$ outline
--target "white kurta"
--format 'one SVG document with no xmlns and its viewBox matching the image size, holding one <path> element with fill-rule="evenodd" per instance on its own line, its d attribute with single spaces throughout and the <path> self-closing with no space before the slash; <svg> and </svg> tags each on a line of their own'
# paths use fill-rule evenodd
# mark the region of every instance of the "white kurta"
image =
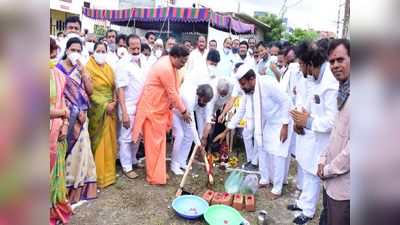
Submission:
<svg viewBox="0 0 400 225">
<path fill-rule="evenodd" d="M 240 62 L 241 62 L 247 65 L 247 66 L 255 71 L 256 68 L 254 68 L 255 64 L 255 62 L 253 58 L 249 56 L 247 56 L 243 61 L 240 56 L 233 58 L 233 64 L 231 72 L 231 75 L 230 76 L 234 78 L 235 76 L 235 71 L 234 73 L 235 65 Z"/>
<path fill-rule="evenodd" d="M 115 77 L 117 88 L 125 87 L 125 102 L 127 113 L 130 119 L 130 128 L 127 129 L 121 125 L 119 138 L 120 150 L 119 157 L 124 171 L 128 172 L 132 170 L 132 164 L 137 164 L 136 155 L 141 140 L 140 136 L 136 144 L 132 139 L 132 132 L 137 110 L 136 105 L 142 94 L 145 83 L 150 70 L 150 68 L 145 57 L 142 54 L 140 58 L 141 67 L 127 55 L 121 59 L 116 68 L 116 77 Z M 119 122 L 122 122 L 122 111 L 119 103 L 118 110 Z"/>
<path fill-rule="evenodd" d="M 200 139 L 196 129 L 196 126 L 194 118 L 194 112 L 204 111 L 205 107 L 201 107 L 198 105 L 197 86 L 187 84 L 186 86 L 181 85 L 180 91 L 181 95 L 180 96 L 182 103 L 185 108 L 190 114 L 192 121 L 189 125 L 184 121 L 182 115 L 180 111 L 174 108 L 173 111 L 174 114 L 172 122 L 172 129 L 175 140 L 174 142 L 172 155 L 171 156 L 171 169 L 178 169 L 186 164 L 186 160 L 190 151 L 191 143 L 194 142 L 200 145 Z"/>
<path fill-rule="evenodd" d="M 237 80 L 233 78 L 224 76 L 225 77 L 219 77 L 215 79 L 214 79 L 210 82 L 210 86 L 212 87 L 214 95 L 213 96 L 212 100 L 207 104 L 207 109 L 206 107 L 207 112 L 206 123 L 211 123 L 212 114 L 213 115 L 215 115 L 219 108 L 222 112 L 224 106 L 230 99 L 231 98 L 234 87 L 237 82 Z M 221 79 L 226 79 L 229 83 L 229 87 L 228 94 L 222 98 L 218 92 L 218 88 L 217 88 L 219 80 Z"/>
<path fill-rule="evenodd" d="M 106 57 L 106 62 L 111 66 L 114 71 L 116 70 L 117 65 L 119 61 L 119 57 L 117 55 L 115 50 L 114 54 L 111 50 L 108 50 L 107 59 Z M 147 62 L 146 58 L 145 59 Z"/>
<path fill-rule="evenodd" d="M 195 65 L 196 65 L 198 61 L 202 61 L 201 62 L 206 60 L 209 50 L 207 49 L 204 50 L 203 55 L 202 55 L 198 49 L 197 49 L 190 53 L 189 58 L 189 62 L 188 67 L 186 73 L 187 74 L 188 74 L 193 70 Z M 185 78 L 186 80 L 186 76 L 185 74 Z"/>
<path fill-rule="evenodd" d="M 198 58 L 192 70 L 191 71 L 187 70 L 185 74 L 184 81 L 182 85 L 186 85 L 188 84 L 197 86 L 198 85 L 205 84 L 209 84 L 210 82 L 210 78 L 211 76 L 207 66 L 207 63 L 203 60 Z"/>
</svg>

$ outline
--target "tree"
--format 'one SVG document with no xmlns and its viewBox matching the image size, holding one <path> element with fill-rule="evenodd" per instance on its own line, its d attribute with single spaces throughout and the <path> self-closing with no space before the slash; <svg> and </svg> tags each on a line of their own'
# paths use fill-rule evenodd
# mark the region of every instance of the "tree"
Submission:
<svg viewBox="0 0 400 225">
<path fill-rule="evenodd" d="M 94 33 L 96 36 L 100 38 L 101 37 L 106 36 L 106 31 L 103 26 L 97 26 L 95 25 L 94 29 Z"/>
<path fill-rule="evenodd" d="M 261 17 L 257 15 L 254 16 L 256 19 L 270 26 L 265 32 L 264 37 L 265 42 L 278 41 L 279 41 L 283 38 L 282 33 L 285 29 L 286 28 L 282 25 L 283 23 L 283 19 L 278 19 L 276 15 L 277 14 L 271 14 L 265 13 L 265 16 Z"/>
<path fill-rule="evenodd" d="M 319 38 L 319 34 L 313 31 L 309 31 L 300 29 L 301 28 L 296 28 L 293 35 L 288 34 L 286 35 L 286 39 L 292 43 L 294 45 L 296 45 L 299 41 L 304 40 L 311 40 L 315 41 Z"/>
</svg>

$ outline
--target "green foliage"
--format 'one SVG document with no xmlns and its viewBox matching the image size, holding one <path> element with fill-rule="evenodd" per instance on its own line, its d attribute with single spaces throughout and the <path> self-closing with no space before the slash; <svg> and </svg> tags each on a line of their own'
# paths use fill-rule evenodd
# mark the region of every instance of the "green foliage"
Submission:
<svg viewBox="0 0 400 225">
<path fill-rule="evenodd" d="M 296 45 L 299 41 L 304 40 L 311 40 L 315 41 L 319 38 L 319 34 L 313 31 L 311 31 L 303 30 L 299 28 L 295 29 L 295 30 L 293 35 L 286 35 L 286 39 L 292 43 L 294 45 Z"/>
<path fill-rule="evenodd" d="M 266 43 L 273 41 L 279 41 L 283 38 L 282 33 L 285 29 L 286 28 L 282 25 L 283 23 L 283 19 L 278 19 L 276 14 L 271 14 L 265 13 L 265 16 L 261 17 L 257 15 L 254 16 L 256 19 L 270 26 L 270 28 L 266 30 L 264 35 L 264 39 Z"/>
<path fill-rule="evenodd" d="M 102 26 L 95 26 L 94 29 L 94 33 L 97 37 L 101 37 L 106 36 L 106 31 L 104 27 Z"/>
</svg>

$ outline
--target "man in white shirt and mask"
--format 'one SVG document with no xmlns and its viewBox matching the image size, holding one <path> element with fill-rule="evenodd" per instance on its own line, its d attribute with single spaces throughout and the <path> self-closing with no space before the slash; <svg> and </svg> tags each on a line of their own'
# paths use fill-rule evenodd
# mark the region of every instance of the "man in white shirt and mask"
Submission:
<svg viewBox="0 0 400 225">
<path fill-rule="evenodd" d="M 211 123 L 211 119 L 213 115 L 216 115 L 216 118 L 218 118 L 222 111 L 225 105 L 231 97 L 234 87 L 237 82 L 237 80 L 233 78 L 229 77 L 220 77 L 211 81 L 210 84 L 213 89 L 214 97 L 207 106 L 206 125 L 203 134 L 201 134 L 203 138 L 207 138 L 211 131 L 212 126 Z M 212 135 L 213 139 L 225 130 L 225 120 L 221 123 L 215 121 L 214 131 Z M 219 157 L 218 153 L 220 149 L 220 142 L 215 142 L 212 146 L 212 152 L 215 157 Z"/>
<path fill-rule="evenodd" d="M 154 46 L 152 50 L 153 55 L 158 59 L 161 57 L 163 50 L 163 43 L 162 39 L 157 39 L 154 44 Z"/>
<path fill-rule="evenodd" d="M 146 79 L 150 70 L 150 68 L 145 57 L 141 53 L 141 48 L 139 36 L 132 34 L 127 37 L 129 55 L 122 58 L 116 69 L 116 82 L 118 90 L 119 108 L 119 119 L 124 124 L 122 125 L 119 139 L 120 145 L 120 159 L 124 174 L 128 177 L 132 179 L 138 176 L 133 170 L 133 168 L 138 169 L 144 168 L 144 165 L 139 163 L 136 158 L 136 154 L 138 150 L 141 138 L 141 134 L 136 144 L 132 139 L 132 130 L 136 115 L 137 109 L 136 105 L 142 94 Z"/>
<path fill-rule="evenodd" d="M 339 83 L 335 78 L 332 73 L 328 62 L 326 62 L 328 57 L 325 50 L 311 41 L 303 41 L 298 44 L 295 49 L 295 54 L 299 59 L 300 69 L 309 82 L 313 84 L 311 92 L 308 96 L 306 107 L 295 110 L 290 110 L 290 114 L 295 122 L 294 128 L 296 133 L 303 133 L 302 130 L 306 129 L 314 132 L 315 140 L 314 144 L 316 148 L 308 148 L 308 151 L 303 154 L 300 151 L 298 160 L 302 167 L 304 176 L 303 192 L 300 197 L 299 203 L 288 206 L 288 209 L 295 210 L 301 210 L 304 212 L 295 219 L 296 223 L 302 224 L 313 218 L 319 197 L 321 182 L 317 174 L 319 157 L 320 153 L 328 146 L 331 132 L 333 128 L 335 116 L 337 108 L 337 99 Z M 312 139 L 308 144 L 312 147 Z"/>
<path fill-rule="evenodd" d="M 220 54 L 221 58 L 220 62 L 217 67 L 215 71 L 214 70 L 214 75 L 217 77 L 226 76 L 230 76 L 232 71 L 234 55 L 233 55 L 231 50 L 232 48 L 232 39 L 229 37 L 225 39 L 223 43 L 223 50 L 218 52 L 222 53 Z"/>
<path fill-rule="evenodd" d="M 65 32 L 66 38 L 59 42 L 58 44 L 61 50 L 58 54 L 58 61 L 60 62 L 65 53 L 66 44 L 69 39 L 73 37 L 78 37 L 80 40 L 81 22 L 78 16 L 70 16 L 66 19 L 65 24 L 65 28 L 66 26 Z M 82 55 L 79 59 L 82 64 L 82 65 L 86 65 L 89 59 L 89 53 L 84 44 L 82 40 Z"/>
<path fill-rule="evenodd" d="M 89 55 L 90 56 L 94 54 L 94 46 L 97 41 L 97 39 L 96 35 L 92 33 L 88 33 L 86 36 L 85 43 L 84 43 L 86 48 L 87 48 Z"/>
<path fill-rule="evenodd" d="M 108 49 L 108 53 L 106 61 L 112 68 L 116 68 L 116 64 L 118 63 L 119 59 L 117 55 L 116 44 L 116 36 L 118 35 L 116 31 L 111 29 L 109 30 L 108 30 L 106 34 L 107 42 L 109 47 Z"/>
<path fill-rule="evenodd" d="M 141 50 L 143 55 L 144 55 L 148 62 L 151 68 L 153 65 L 157 60 L 157 58 L 153 55 L 151 53 L 151 47 L 147 44 L 141 44 Z"/>
<path fill-rule="evenodd" d="M 292 103 L 287 94 L 281 88 L 279 84 L 275 79 L 268 76 L 263 76 L 257 75 L 251 67 L 243 64 L 238 70 L 235 76 L 245 94 L 243 101 L 246 104 L 240 104 L 237 112 L 232 119 L 226 130 L 215 138 L 214 142 L 225 138 L 227 132 L 235 128 L 246 113 L 247 117 L 246 124 L 250 127 L 255 127 L 254 137 L 256 143 L 261 149 L 259 151 L 261 179 L 259 184 L 259 188 L 269 186 L 268 155 L 272 154 L 274 158 L 275 169 L 274 184 L 273 190 L 264 197 L 269 200 L 273 200 L 279 197 L 281 194 L 283 182 L 286 157 L 287 157 L 292 133 L 292 122 L 290 118 L 288 110 L 292 107 Z"/>
<path fill-rule="evenodd" d="M 194 112 L 205 111 L 207 103 L 213 98 L 213 90 L 209 84 L 196 85 L 188 84 L 181 87 L 179 92 L 181 93 L 180 97 L 184 107 L 190 112 L 190 116 L 192 120 L 190 124 L 184 122 L 182 115 L 180 111 L 174 108 L 173 111 L 174 115 L 172 121 L 172 125 L 173 135 L 175 139 L 173 147 L 173 151 L 171 157 L 171 170 L 177 175 L 183 175 L 184 173 L 181 169 L 187 170 L 186 160 L 189 153 L 192 142 L 199 145 L 199 149 L 204 155 L 203 149 L 206 143 L 204 139 L 200 140 L 199 135 L 197 132 L 195 123 L 194 122 Z M 202 113 L 203 115 L 206 113 Z"/>
<path fill-rule="evenodd" d="M 239 51 L 238 53 L 239 57 L 235 57 L 233 61 L 233 65 L 235 65 L 240 62 L 244 63 L 246 65 L 252 69 L 255 70 L 254 65 L 254 59 L 249 55 L 248 54 L 248 50 L 249 46 L 247 42 L 246 41 L 242 41 L 239 45 Z M 231 71 L 231 77 L 235 77 L 234 68 L 232 68 Z"/>
</svg>

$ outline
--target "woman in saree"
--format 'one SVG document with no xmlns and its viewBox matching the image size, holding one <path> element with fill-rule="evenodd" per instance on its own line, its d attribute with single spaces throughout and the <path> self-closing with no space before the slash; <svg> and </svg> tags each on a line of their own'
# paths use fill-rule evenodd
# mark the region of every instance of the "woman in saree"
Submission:
<svg viewBox="0 0 400 225">
<path fill-rule="evenodd" d="M 67 142 L 66 140 L 68 128 L 68 119 L 70 115 L 70 111 L 65 102 L 64 94 L 64 90 L 66 83 L 66 79 L 64 74 L 56 68 L 54 68 L 57 63 L 57 49 L 58 47 L 54 39 L 50 38 L 50 224 L 56 224 L 58 220 L 65 224 L 68 222 L 68 216 L 75 213 L 74 212 L 68 200 L 68 195 L 65 183 L 65 156 L 67 149 Z"/>
<path fill-rule="evenodd" d="M 96 169 L 92 152 L 88 129 L 88 124 L 87 111 L 90 107 L 90 102 L 89 97 L 93 92 L 93 86 L 91 82 L 90 74 L 81 63 L 79 59 L 82 53 L 82 44 L 80 38 L 72 38 L 67 41 L 65 52 L 61 62 L 55 66 L 66 74 L 66 86 L 64 91 L 66 98 L 66 103 L 71 111 L 71 115 L 69 119 L 68 135 L 67 136 L 68 147 L 66 155 L 66 184 L 71 204 L 74 204 L 81 200 L 88 200 L 97 198 L 97 182 Z"/>
<path fill-rule="evenodd" d="M 93 94 L 90 98 L 91 107 L 88 112 L 89 122 L 89 131 L 91 142 L 91 147 L 94 157 L 96 166 L 98 187 L 105 187 L 115 182 L 116 176 L 115 164 L 117 152 L 116 127 L 117 118 L 116 115 L 115 110 L 117 106 L 117 94 L 115 82 L 114 83 L 115 74 L 110 65 L 105 61 L 107 57 L 107 45 L 101 41 L 95 44 L 94 49 L 94 55 L 90 56 L 90 61 L 86 64 L 86 68 L 92 76 L 92 82 L 94 87 Z"/>
</svg>

